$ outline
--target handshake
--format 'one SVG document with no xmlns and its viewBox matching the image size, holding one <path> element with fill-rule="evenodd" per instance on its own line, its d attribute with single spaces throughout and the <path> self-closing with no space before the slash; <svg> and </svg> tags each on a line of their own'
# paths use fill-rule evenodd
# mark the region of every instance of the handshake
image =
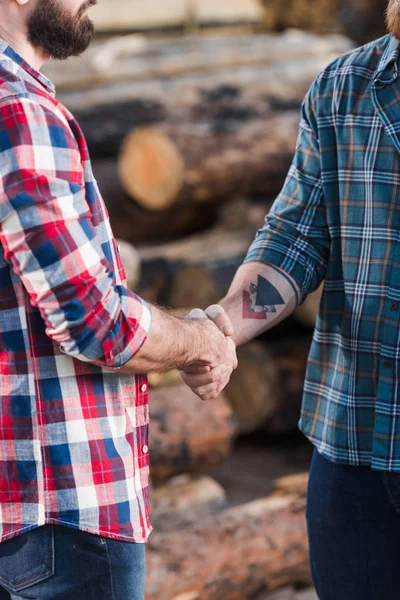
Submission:
<svg viewBox="0 0 400 600">
<path fill-rule="evenodd" d="M 204 311 L 195 308 L 185 319 L 196 321 L 196 326 L 200 326 L 199 320 L 203 320 L 201 328 L 202 334 L 199 340 L 200 345 L 194 354 L 197 359 L 181 368 L 181 375 L 183 380 L 199 398 L 204 401 L 213 400 L 219 395 L 229 382 L 232 372 L 238 365 L 236 353 L 236 346 L 232 338 L 234 329 L 231 321 L 223 308 L 218 305 L 212 305 Z"/>
</svg>

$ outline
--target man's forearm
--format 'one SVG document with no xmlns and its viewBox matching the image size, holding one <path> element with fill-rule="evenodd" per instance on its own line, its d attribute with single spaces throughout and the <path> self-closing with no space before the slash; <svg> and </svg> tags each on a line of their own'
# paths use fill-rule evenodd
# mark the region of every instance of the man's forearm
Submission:
<svg viewBox="0 0 400 600">
<path fill-rule="evenodd" d="M 225 337 L 211 321 L 188 320 L 180 319 L 157 307 L 151 305 L 152 319 L 151 330 L 141 349 L 118 371 L 124 373 L 138 373 L 161 372 L 174 368 L 183 368 L 191 365 L 212 367 L 218 365 L 222 349 L 225 342 Z"/>
<path fill-rule="evenodd" d="M 234 279 L 227 295 L 219 303 L 225 310 L 232 322 L 235 332 L 233 336 L 234 342 L 238 345 L 245 343 L 260 334 L 270 329 L 291 314 L 301 301 L 301 292 L 292 278 L 283 271 L 272 265 L 258 262 L 250 262 L 241 266 Z"/>
</svg>

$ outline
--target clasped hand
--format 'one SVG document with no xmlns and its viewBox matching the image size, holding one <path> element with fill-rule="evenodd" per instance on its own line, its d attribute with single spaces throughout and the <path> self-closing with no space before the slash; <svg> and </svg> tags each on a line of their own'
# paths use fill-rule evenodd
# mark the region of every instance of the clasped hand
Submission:
<svg viewBox="0 0 400 600">
<path fill-rule="evenodd" d="M 233 371 L 238 365 L 236 353 L 236 346 L 231 337 L 234 332 L 232 324 L 228 316 L 222 307 L 218 305 L 212 305 L 204 311 L 195 308 L 186 318 L 191 319 L 210 319 L 225 334 L 225 345 L 222 351 L 220 363 L 212 368 L 208 367 L 193 365 L 184 369 L 181 373 L 182 379 L 192 390 L 196 395 L 204 401 L 213 400 L 221 393 L 228 383 Z"/>
</svg>

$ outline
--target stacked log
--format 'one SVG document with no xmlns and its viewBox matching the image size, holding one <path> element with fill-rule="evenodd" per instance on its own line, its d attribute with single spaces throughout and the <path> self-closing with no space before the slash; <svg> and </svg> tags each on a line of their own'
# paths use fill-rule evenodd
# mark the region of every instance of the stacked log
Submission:
<svg viewBox="0 0 400 600">
<path fill-rule="evenodd" d="M 268 31 L 285 29 L 289 27 L 298 27 L 305 30 L 310 30 L 320 33 L 336 32 L 350 36 L 360 45 L 382 36 L 386 33 L 384 16 L 388 0 L 347 0 L 344 4 L 343 0 L 300 0 L 289 0 L 285 5 L 285 10 L 282 10 L 282 3 L 278 0 L 259 0 L 264 12 L 263 17 L 264 25 Z"/>
<path fill-rule="evenodd" d="M 58 85 L 58 98 L 74 112 L 84 130 L 92 159 L 118 158 L 118 176 L 110 180 L 108 188 L 118 179 L 126 195 L 146 210 L 167 210 L 176 205 L 186 213 L 188 204 L 212 203 L 228 200 L 239 193 L 243 195 L 276 193 L 283 182 L 294 151 L 298 127 L 300 104 L 312 80 L 326 64 L 351 47 L 348 40 L 339 36 L 322 38 L 314 35 L 297 33 L 237 38 L 212 38 L 206 42 L 190 39 L 177 43 L 177 48 L 159 59 L 163 46 L 158 42 L 148 42 L 140 52 L 128 37 L 126 48 L 123 39 L 114 47 L 96 59 L 97 66 L 93 75 L 94 54 L 76 73 L 75 68 L 46 72 Z M 117 190 L 111 201 L 120 202 L 121 194 Z M 158 57 L 160 64 L 153 68 Z"/>
<path fill-rule="evenodd" d="M 148 576 L 146 594 L 146 600 L 239 600 L 249 598 L 263 588 L 270 591 L 286 585 L 298 583 L 307 584 L 311 583 L 305 515 L 305 497 L 307 485 L 307 475 L 285 478 L 277 484 L 277 491 L 270 497 L 260 499 L 250 503 L 218 512 L 182 529 L 171 531 L 155 531 L 151 534 L 147 547 Z"/>
<path fill-rule="evenodd" d="M 84 92 L 83 100 L 85 107 L 103 104 L 112 104 L 115 100 L 115 96 L 111 99 L 101 96 L 102 86 L 118 82 L 122 83 L 118 98 L 132 100 L 136 95 L 131 96 L 127 93 L 133 80 L 140 84 L 146 81 L 154 86 L 147 88 L 150 93 L 164 82 L 172 82 L 171 91 L 177 86 L 175 78 L 181 77 L 181 83 L 185 83 L 185 78 L 202 74 L 206 76 L 231 69 L 232 73 L 240 67 L 264 66 L 278 64 L 290 64 L 296 57 L 304 62 L 320 57 L 335 56 L 351 48 L 351 43 L 341 36 L 335 35 L 322 36 L 306 33 L 300 30 L 291 30 L 282 34 L 244 35 L 184 36 L 186 37 L 151 38 L 140 35 L 115 36 L 93 44 L 82 56 L 65 61 L 61 70 L 57 62 L 48 62 L 42 70 L 55 84 L 64 101 L 68 100 L 71 108 L 78 109 L 82 108 L 79 99 L 78 90 Z M 115 94 L 117 93 L 116 86 L 111 86 Z"/>
</svg>

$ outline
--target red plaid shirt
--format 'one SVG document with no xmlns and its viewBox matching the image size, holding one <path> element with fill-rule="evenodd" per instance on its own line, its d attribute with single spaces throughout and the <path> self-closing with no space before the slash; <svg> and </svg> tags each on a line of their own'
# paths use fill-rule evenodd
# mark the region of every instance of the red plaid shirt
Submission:
<svg viewBox="0 0 400 600">
<path fill-rule="evenodd" d="M 129 542 L 145 542 L 150 532 L 149 509 L 148 389 L 146 377 L 123 374 L 119 370 L 142 347 L 150 326 L 151 316 L 148 304 L 126 288 L 126 277 L 111 229 L 107 211 L 93 176 L 85 141 L 78 125 L 69 111 L 55 100 L 54 86 L 41 74 L 30 67 L 10 46 L 0 40 L 0 359 L 1 363 L 0 430 L 0 542 L 46 523 L 58 524 Z"/>
</svg>

